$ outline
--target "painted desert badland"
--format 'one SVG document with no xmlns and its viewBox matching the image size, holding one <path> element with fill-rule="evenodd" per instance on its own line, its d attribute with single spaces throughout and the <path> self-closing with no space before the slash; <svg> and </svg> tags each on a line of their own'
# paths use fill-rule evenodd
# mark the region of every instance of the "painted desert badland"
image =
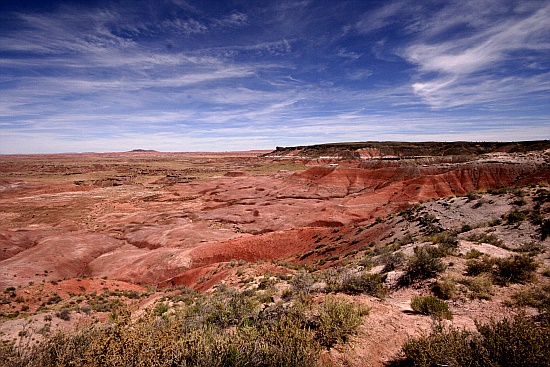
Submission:
<svg viewBox="0 0 550 367">
<path fill-rule="evenodd" d="M 70 334 L 83 327 L 111 323 L 125 309 L 133 321 L 148 312 L 161 318 L 199 301 L 180 298 L 198 290 L 200 297 L 245 294 L 255 306 L 246 310 L 252 320 L 270 309 L 285 309 L 304 301 L 314 317 L 330 297 L 364 307 L 360 322 L 346 335 L 321 345 L 319 352 L 308 352 L 309 363 L 342 366 L 381 366 L 406 361 L 401 348 L 410 339 L 429 332 L 436 317 L 420 312 L 411 303 L 415 297 L 432 297 L 443 303 L 453 317 L 438 317 L 447 326 L 475 331 L 475 323 L 510 318 L 523 312 L 534 318 L 548 314 L 550 262 L 549 221 L 550 141 L 504 143 L 347 143 L 297 147 L 278 147 L 273 151 L 213 153 L 166 153 L 140 150 L 124 153 L 106 153 L 0 156 L 0 287 L 2 294 L 0 334 L 8 360 L 20 363 L 31 351 L 59 330 Z M 415 274 L 412 266 L 423 250 L 442 264 L 439 269 Z M 521 258 L 532 269 L 524 277 L 503 276 L 504 262 Z M 518 295 L 535 290 L 544 296 L 542 304 L 516 302 Z M 238 316 L 218 328 L 238 334 L 243 321 Z M 373 276 L 380 280 L 368 286 L 350 286 L 347 281 Z M 319 333 L 323 329 L 315 323 L 307 327 Z"/>
</svg>

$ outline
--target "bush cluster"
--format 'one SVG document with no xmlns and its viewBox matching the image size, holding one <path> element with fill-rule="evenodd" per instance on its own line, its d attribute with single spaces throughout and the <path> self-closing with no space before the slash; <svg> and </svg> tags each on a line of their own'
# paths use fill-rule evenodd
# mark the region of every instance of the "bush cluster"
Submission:
<svg viewBox="0 0 550 367">
<path fill-rule="evenodd" d="M 483 273 L 472 277 L 465 277 L 458 280 L 457 282 L 467 287 L 468 292 L 468 296 L 473 299 L 491 299 L 493 294 L 493 279 L 491 274 Z"/>
<path fill-rule="evenodd" d="M 517 255 L 504 259 L 497 259 L 496 263 L 497 267 L 495 275 L 498 282 L 506 285 L 508 282 L 517 283 L 523 283 L 528 282 L 533 278 L 533 273 L 538 267 L 537 262 L 531 257 L 525 254 Z"/>
<path fill-rule="evenodd" d="M 329 282 L 327 282 L 327 291 L 340 292 L 351 295 L 366 294 L 380 298 L 384 298 L 388 294 L 389 290 L 384 283 L 383 277 L 378 274 L 373 274 L 366 272 L 357 273 L 357 274 L 346 272 L 338 277 L 333 279 Z"/>
<path fill-rule="evenodd" d="M 319 306 L 297 302 L 271 306 L 261 305 L 257 302 L 258 294 L 224 289 L 209 296 L 185 294 L 180 297 L 186 298 L 179 307 L 168 312 L 162 307 L 151 310 L 139 319 L 133 321 L 130 313 L 125 308 L 113 313 L 110 323 L 93 325 L 70 333 L 56 332 L 23 354 L 14 345 L 0 344 L 0 367 L 23 366 L 36 367 L 64 366 L 244 366 L 317 366 L 321 350 L 346 341 L 347 337 L 357 329 L 366 310 L 344 300 L 329 296 Z"/>
<path fill-rule="evenodd" d="M 412 298 L 411 303 L 411 307 L 414 311 L 424 315 L 432 316 L 438 319 L 445 319 L 452 320 L 452 314 L 445 302 L 435 297 L 431 296 L 418 296 Z"/>
<path fill-rule="evenodd" d="M 468 236 L 467 240 L 474 242 L 481 243 L 485 243 L 493 245 L 499 247 L 507 249 L 508 248 L 504 243 L 503 241 L 493 234 L 479 233 L 475 233 Z"/>
<path fill-rule="evenodd" d="M 550 329 L 534 322 L 519 314 L 512 320 L 504 319 L 500 321 L 494 321 L 484 325 L 477 323 L 477 331 L 471 332 L 441 325 L 436 325 L 429 335 L 425 335 L 418 338 L 407 341 L 402 349 L 404 356 L 403 361 L 396 365 L 421 367 L 444 366 L 464 366 L 481 367 L 490 366 L 523 367 L 534 367 L 549 366 L 550 356 Z"/>
<path fill-rule="evenodd" d="M 494 278 L 495 281 L 501 284 L 516 283 L 525 283 L 531 281 L 533 276 L 534 271 L 538 268 L 538 263 L 531 257 L 527 254 L 522 254 L 504 258 L 492 258 L 488 256 L 484 256 L 482 260 L 473 259 L 467 260 L 466 275 L 471 276 L 478 276 L 482 274 L 491 274 Z"/>
<path fill-rule="evenodd" d="M 439 257 L 438 254 L 431 250 L 431 246 L 426 245 L 422 247 L 415 247 L 413 256 L 409 259 L 405 270 L 405 274 L 402 279 L 402 283 L 407 284 L 412 284 L 414 281 L 432 278 L 445 270 L 445 266 Z"/>
</svg>

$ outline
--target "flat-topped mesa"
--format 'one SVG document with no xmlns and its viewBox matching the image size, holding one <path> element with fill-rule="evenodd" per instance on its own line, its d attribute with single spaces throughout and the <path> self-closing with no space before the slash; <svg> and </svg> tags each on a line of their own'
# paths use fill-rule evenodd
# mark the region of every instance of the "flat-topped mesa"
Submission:
<svg viewBox="0 0 550 367">
<path fill-rule="evenodd" d="M 492 153 L 525 153 L 533 151 L 540 151 L 550 149 L 550 140 L 539 140 L 535 141 L 509 142 L 465 142 L 461 141 L 455 142 L 358 142 L 318 144 L 309 146 L 279 147 L 274 151 L 264 156 L 271 157 L 298 157 L 311 159 L 326 158 L 346 159 L 375 158 L 396 159 L 440 156 L 475 156 Z"/>
</svg>

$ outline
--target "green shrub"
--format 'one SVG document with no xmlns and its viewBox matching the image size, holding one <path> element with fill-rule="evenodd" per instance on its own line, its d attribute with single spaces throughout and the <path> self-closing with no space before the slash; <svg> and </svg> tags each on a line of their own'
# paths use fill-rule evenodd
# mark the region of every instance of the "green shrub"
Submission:
<svg viewBox="0 0 550 367">
<path fill-rule="evenodd" d="M 476 259 L 483 255 L 483 252 L 481 252 L 476 249 L 472 249 L 465 254 L 466 259 Z"/>
<path fill-rule="evenodd" d="M 345 342 L 348 335 L 353 334 L 362 323 L 361 317 L 368 312 L 365 308 L 357 307 L 351 303 L 332 297 L 326 297 L 319 315 L 319 322 L 318 326 L 317 339 L 323 347 L 329 348 L 340 342 Z"/>
<path fill-rule="evenodd" d="M 401 252 L 395 252 L 393 253 L 388 253 L 382 254 L 380 258 L 380 262 L 384 265 L 384 267 L 381 272 L 384 273 L 395 270 L 396 268 L 404 262 L 405 258 L 404 254 Z"/>
<path fill-rule="evenodd" d="M 466 266 L 466 275 L 471 276 L 475 276 L 479 275 L 483 273 L 492 273 L 493 269 L 494 260 L 488 256 L 484 256 L 484 257 L 481 261 L 476 259 L 471 259 L 467 261 Z"/>
<path fill-rule="evenodd" d="M 163 303 L 158 303 L 155 308 L 155 314 L 160 316 L 167 312 L 169 309 L 168 305 L 167 305 Z"/>
<path fill-rule="evenodd" d="M 473 228 L 472 226 L 468 224 L 463 224 L 459 232 L 462 233 L 471 231 Z"/>
<path fill-rule="evenodd" d="M 64 308 L 56 313 L 56 316 L 61 319 L 65 321 L 69 321 L 71 318 L 71 311 L 68 309 Z"/>
<path fill-rule="evenodd" d="M 429 235 L 443 231 L 443 229 L 438 222 L 438 220 L 434 215 L 430 214 L 425 214 L 423 215 L 418 217 L 417 220 L 422 227 L 423 227 L 424 234 Z"/>
<path fill-rule="evenodd" d="M 468 290 L 468 294 L 469 298 L 474 299 L 491 299 L 493 294 L 493 278 L 491 274 L 485 273 L 472 277 L 467 277 L 459 279 L 458 283 L 466 286 Z"/>
<path fill-rule="evenodd" d="M 510 190 L 510 188 L 506 187 L 503 187 L 499 188 L 488 188 L 486 192 L 492 195 L 502 195 L 508 193 Z"/>
<path fill-rule="evenodd" d="M 467 240 L 478 243 L 485 243 L 493 245 L 499 247 L 503 248 L 508 249 L 508 248 L 501 239 L 500 239 L 493 234 L 479 233 L 474 233 L 467 237 Z"/>
<path fill-rule="evenodd" d="M 439 298 L 446 300 L 451 299 L 455 296 L 456 292 L 456 281 L 451 278 L 446 278 L 437 281 L 432 288 L 432 292 Z"/>
<path fill-rule="evenodd" d="M 505 284 L 509 282 L 516 283 L 523 283 L 528 282 L 532 279 L 534 271 L 538 268 L 537 262 L 532 258 L 525 254 L 517 255 L 504 259 L 496 259 L 497 270 L 496 268 L 495 273 L 498 282 Z"/>
<path fill-rule="evenodd" d="M 524 221 L 527 217 L 527 212 L 523 211 L 513 211 L 509 213 L 504 217 L 509 225 L 518 224 Z"/>
<path fill-rule="evenodd" d="M 78 366 L 209 366 L 216 367 L 247 366 L 255 367 L 274 366 L 317 366 L 322 348 L 327 348 L 347 340 L 347 336 L 357 329 L 366 310 L 346 301 L 328 297 L 321 305 L 294 303 L 260 308 L 255 306 L 255 295 L 240 293 L 227 287 L 208 295 L 192 294 L 186 295 L 191 302 L 182 302 L 171 312 L 163 312 L 160 318 L 153 308 L 137 319 L 132 319 L 130 311 L 124 308 L 112 313 L 111 322 L 91 325 L 70 333 L 58 332 L 45 336 L 43 340 L 30 348 L 26 354 L 21 354 L 15 345 L 0 342 L 0 366 L 5 367 L 25 366 L 29 367 Z"/>
<path fill-rule="evenodd" d="M 414 243 L 414 236 L 409 232 L 408 232 L 403 236 L 396 242 L 399 247 L 404 246 L 409 244 Z"/>
<path fill-rule="evenodd" d="M 516 292 L 512 297 L 511 305 L 522 307 L 529 306 L 538 309 L 542 313 L 550 314 L 550 285 L 544 285 L 540 286 L 535 286 L 522 290 Z"/>
<path fill-rule="evenodd" d="M 534 195 L 533 197 L 533 201 L 538 203 L 540 204 L 550 202 L 550 191 L 547 190 L 542 188 L 540 188 L 536 190 Z"/>
<path fill-rule="evenodd" d="M 535 366 L 548 366 L 550 359 L 550 329 L 540 326 L 520 314 L 512 320 L 504 319 L 498 322 L 492 322 L 486 325 L 478 324 L 476 325 L 482 339 L 482 344 L 490 360 L 496 365 L 505 366 L 520 366 L 524 367 Z"/>
<path fill-rule="evenodd" d="M 202 299 L 198 306 L 202 308 L 201 312 L 204 316 L 204 323 L 219 327 L 225 328 L 229 326 L 239 325 L 243 321 L 253 318 L 257 311 L 256 308 L 256 303 L 251 297 L 244 294 L 234 292 L 236 293 L 231 293 L 227 296 L 221 295 L 214 295 L 214 297 Z"/>
<path fill-rule="evenodd" d="M 445 271 L 445 266 L 439 257 L 434 256 L 430 250 L 430 246 L 426 246 L 420 247 L 415 247 L 413 256 L 408 261 L 405 274 L 402 280 L 403 283 L 410 284 L 418 280 L 433 278 L 439 273 Z"/>
<path fill-rule="evenodd" d="M 468 201 L 468 202 L 479 199 L 483 196 L 482 195 L 480 192 L 473 190 L 471 191 L 469 191 L 465 196 L 467 197 Z"/>
<path fill-rule="evenodd" d="M 424 315 L 432 316 L 438 319 L 445 319 L 452 320 L 452 314 L 445 302 L 435 297 L 431 296 L 418 296 L 412 298 L 411 303 L 411 308 L 416 312 L 420 313 Z"/>
<path fill-rule="evenodd" d="M 491 366 L 514 367 L 534 367 L 547 366 L 550 359 L 550 329 L 537 324 L 521 315 L 517 315 L 513 320 L 494 321 L 484 325 L 477 323 L 477 332 L 471 332 L 441 325 L 435 325 L 430 334 L 406 341 L 402 349 L 404 357 L 401 365 L 420 367 L 449 366 L 467 366 L 476 367 Z"/>
<path fill-rule="evenodd" d="M 366 294 L 380 298 L 384 298 L 387 294 L 388 290 L 383 281 L 382 277 L 378 274 L 372 274 L 364 272 L 358 275 L 346 275 L 343 280 L 341 285 L 338 290 L 344 293 L 352 295 L 357 294 Z"/>
<path fill-rule="evenodd" d="M 290 282 L 292 291 L 298 294 L 309 294 L 314 283 L 314 279 L 313 279 L 312 275 L 304 271 L 298 273 L 292 278 Z"/>
<path fill-rule="evenodd" d="M 522 252 L 527 253 L 532 256 L 535 255 L 546 252 L 545 251 L 544 246 L 540 243 L 536 241 L 530 241 L 522 244 L 517 250 L 518 252 Z"/>
<path fill-rule="evenodd" d="M 458 248 L 459 240 L 456 232 L 452 231 L 444 231 L 438 233 L 432 234 L 428 239 L 434 244 L 438 244 L 440 249 L 444 252 L 444 256 L 452 252 Z"/>
</svg>

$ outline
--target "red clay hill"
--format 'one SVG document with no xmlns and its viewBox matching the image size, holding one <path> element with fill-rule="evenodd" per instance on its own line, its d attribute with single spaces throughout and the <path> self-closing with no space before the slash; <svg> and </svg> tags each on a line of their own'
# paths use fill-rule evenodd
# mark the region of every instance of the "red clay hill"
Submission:
<svg viewBox="0 0 550 367">
<path fill-rule="evenodd" d="M 456 195 L 464 195 L 470 191 L 550 181 L 550 141 L 505 143 L 361 143 L 331 144 L 303 147 L 277 148 L 274 152 L 208 153 L 163 153 L 152 151 L 100 154 L 0 156 L 0 289 L 85 276 L 97 278 L 101 277 L 142 285 L 190 285 L 204 290 L 227 275 L 222 272 L 212 275 L 220 262 L 271 260 L 306 262 L 310 260 L 306 255 L 316 247 L 314 236 L 333 233 L 336 227 L 343 236 L 383 215 L 402 210 L 421 200 Z M 350 251 L 374 239 L 365 237 L 358 243 L 346 243 L 334 252 Z"/>
</svg>

